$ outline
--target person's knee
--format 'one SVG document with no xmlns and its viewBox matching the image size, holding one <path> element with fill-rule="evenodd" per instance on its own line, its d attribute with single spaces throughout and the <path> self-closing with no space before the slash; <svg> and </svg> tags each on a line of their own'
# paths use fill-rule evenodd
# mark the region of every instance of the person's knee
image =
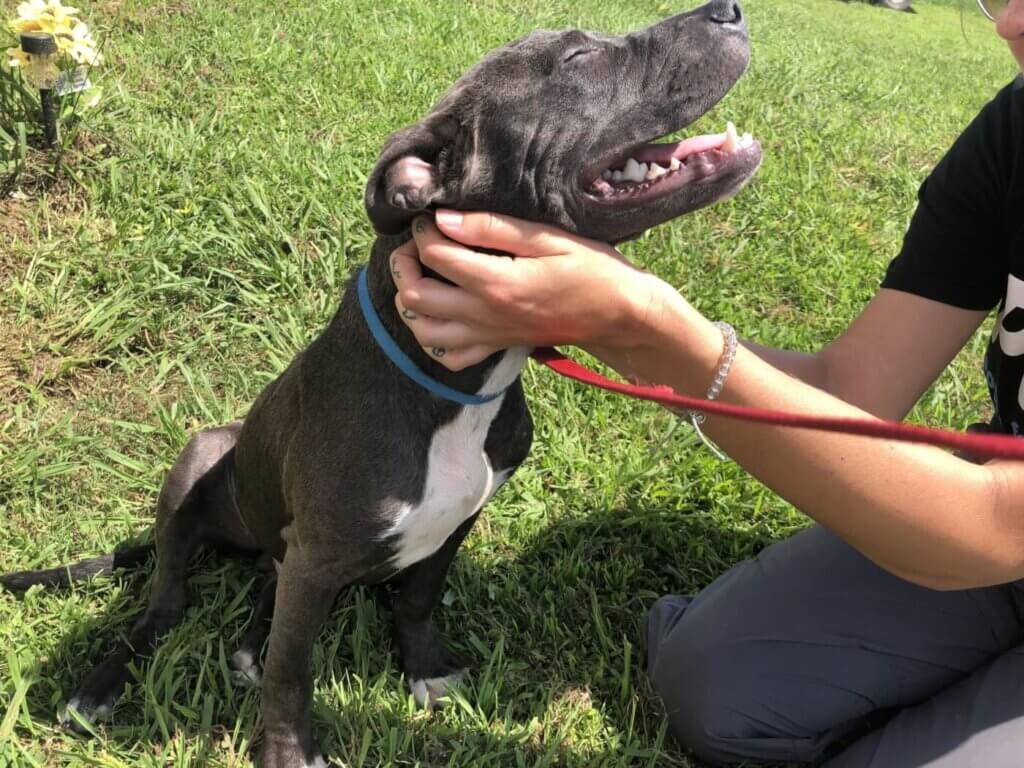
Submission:
<svg viewBox="0 0 1024 768">
<path fill-rule="evenodd" d="M 672 736 L 706 763 L 728 765 L 749 761 L 813 761 L 819 757 L 828 740 L 821 734 L 801 733 L 787 715 L 793 715 L 768 682 L 774 664 L 766 648 L 758 643 L 740 640 L 716 623 L 685 617 L 669 598 L 655 604 L 648 616 L 648 672 L 653 686 L 663 702 Z"/>
<path fill-rule="evenodd" d="M 659 600 L 648 615 L 648 672 L 653 686 L 663 702 L 668 719 L 670 732 L 677 740 L 703 760 L 717 764 L 735 763 L 750 757 L 743 748 L 744 737 L 754 733 L 753 723 L 744 712 L 754 693 L 731 672 L 728 652 L 701 623 L 673 615 L 674 605 Z M 667 624 L 671 625 L 668 632 L 660 632 Z"/>
</svg>

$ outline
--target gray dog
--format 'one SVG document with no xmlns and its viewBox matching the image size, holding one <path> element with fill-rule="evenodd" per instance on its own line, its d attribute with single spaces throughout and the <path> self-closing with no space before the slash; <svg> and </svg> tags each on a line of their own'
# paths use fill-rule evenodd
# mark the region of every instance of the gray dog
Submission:
<svg viewBox="0 0 1024 768">
<path fill-rule="evenodd" d="M 729 127 L 726 133 L 667 144 L 646 143 L 688 125 L 717 103 L 744 71 L 750 58 L 745 23 L 736 0 L 716 1 L 624 37 L 541 31 L 494 51 L 458 81 L 423 121 L 390 137 L 369 179 L 365 206 L 378 235 L 367 269 L 350 281 L 337 312 L 326 328 L 258 398 L 245 420 L 194 435 L 175 463 L 158 498 L 155 528 L 156 570 L 148 606 L 124 642 L 86 678 L 70 701 L 65 719 L 72 726 L 108 714 L 129 678 L 129 662 L 151 653 L 157 639 L 179 622 L 185 609 L 187 568 L 202 545 L 257 557 L 268 574 L 249 629 L 232 662 L 248 678 L 259 678 L 258 659 L 269 634 L 263 681 L 262 717 L 265 727 L 261 757 L 265 766 L 323 765 L 311 724 L 312 645 L 340 590 L 350 583 L 394 583 L 394 636 L 410 691 L 421 706 L 433 706 L 465 669 L 446 647 L 431 618 L 454 555 L 484 505 L 527 456 L 533 428 L 518 377 L 529 350 L 512 348 L 458 374 L 448 371 L 421 349 L 396 314 L 388 254 L 410 238 L 409 224 L 416 215 L 442 205 L 463 210 L 490 210 L 558 226 L 611 244 L 737 192 L 762 160 L 759 144 Z M 0 581 L 10 589 L 63 584 L 113 568 L 139 566 L 152 548 L 140 547 L 60 569 L 8 575 Z M 400 372 L 400 357 L 417 370 Z"/>
</svg>

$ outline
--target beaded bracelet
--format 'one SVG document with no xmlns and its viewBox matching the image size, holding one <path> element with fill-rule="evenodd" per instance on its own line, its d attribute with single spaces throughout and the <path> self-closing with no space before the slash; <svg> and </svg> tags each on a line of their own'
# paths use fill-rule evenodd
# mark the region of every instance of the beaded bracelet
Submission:
<svg viewBox="0 0 1024 768">
<path fill-rule="evenodd" d="M 711 401 L 717 400 L 721 393 L 728 375 L 734 362 L 738 347 L 738 341 L 735 329 L 728 323 L 719 321 L 714 324 L 723 334 L 723 351 L 716 374 L 706 393 L 706 400 Z M 701 429 L 701 425 L 706 421 L 706 415 L 702 411 L 692 410 L 688 414 L 693 428 L 702 441 L 718 458 L 723 460 L 727 458 L 705 435 Z"/>
</svg>

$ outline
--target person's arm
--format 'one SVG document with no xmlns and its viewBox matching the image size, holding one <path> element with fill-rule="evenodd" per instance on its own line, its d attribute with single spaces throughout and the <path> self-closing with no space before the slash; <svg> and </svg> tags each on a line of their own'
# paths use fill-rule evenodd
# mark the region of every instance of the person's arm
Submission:
<svg viewBox="0 0 1024 768">
<path fill-rule="evenodd" d="M 828 391 L 829 373 L 827 363 L 821 355 L 821 351 L 810 353 L 779 349 L 765 346 L 746 339 L 739 339 L 740 343 L 756 355 L 781 371 L 793 376 L 814 387 Z"/>
<path fill-rule="evenodd" d="M 770 365 L 873 415 L 890 420 L 902 420 L 928 387 L 946 367 L 986 317 L 987 312 L 962 309 L 900 291 L 882 289 L 841 336 L 815 354 L 772 349 L 745 340 L 745 346 Z"/>
<path fill-rule="evenodd" d="M 685 394 L 703 395 L 718 365 L 722 350 L 722 334 L 669 286 L 627 264 L 611 248 L 487 214 L 468 214 L 460 227 L 441 225 L 468 245 L 545 258 L 502 259 L 484 255 L 442 237 L 431 224 L 420 228 L 415 237 L 424 262 L 462 288 L 420 277 L 413 249 L 400 254 L 399 304 L 414 310 L 409 324 L 423 345 L 476 350 L 461 363 L 468 364 L 491 350 L 517 344 L 579 343 L 626 375 L 666 384 Z M 1003 582 L 1024 576 L 1024 508 L 1024 468 L 1005 462 L 976 466 L 929 447 L 709 418 L 707 432 L 741 465 L 812 518 L 834 530 L 884 568 L 910 580 L 936 588 L 958 588 Z M 984 312 L 958 309 L 897 291 L 883 291 L 844 335 L 822 353 L 827 393 L 779 370 L 745 347 L 740 349 L 722 395 L 725 402 L 790 411 L 835 416 L 868 416 L 868 412 L 901 418 L 985 316 Z"/>
<path fill-rule="evenodd" d="M 704 430 L 749 472 L 814 519 L 832 529 L 881 566 L 902 577 L 933 588 L 952 589 L 1008 582 L 1024 575 L 1024 469 L 1019 464 L 1000 462 L 977 467 L 932 447 L 752 424 L 736 420 L 709 417 Z M 627 355 L 636 374 L 692 395 L 701 394 L 717 367 L 722 349 L 722 334 L 675 293 L 666 291 L 657 324 L 643 323 L 651 339 L 645 351 L 630 350 Z M 839 417 L 866 417 L 867 412 L 778 370 L 747 349 L 740 349 L 722 395 L 722 401 L 750 406 Z M 880 410 L 898 413 L 912 400 L 908 392 L 904 402 L 884 402 Z M 979 312 L 972 319 L 964 317 L 959 329 L 964 336 L 977 325 Z M 614 361 L 626 351 L 602 350 Z M 928 346 L 929 333 L 919 339 L 919 348 Z M 888 396 L 905 391 L 901 386 Z"/>
</svg>

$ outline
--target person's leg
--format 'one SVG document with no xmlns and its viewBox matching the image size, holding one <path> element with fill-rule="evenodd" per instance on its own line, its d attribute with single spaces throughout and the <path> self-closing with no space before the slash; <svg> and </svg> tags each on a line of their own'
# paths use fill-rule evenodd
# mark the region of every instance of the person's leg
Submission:
<svg viewBox="0 0 1024 768">
<path fill-rule="evenodd" d="M 1024 763 L 1024 646 L 1017 646 L 965 679 L 951 686 L 925 702 L 900 712 L 882 728 L 867 735 L 827 764 L 827 768 L 990 768 L 1020 768 Z"/>
<path fill-rule="evenodd" d="M 880 569 L 828 531 L 817 526 L 766 549 L 756 559 L 739 564 L 692 600 L 664 597 L 653 606 L 648 617 L 648 667 L 654 686 L 664 700 L 672 734 L 705 761 L 722 764 L 750 760 L 811 762 L 821 759 L 838 741 L 867 729 L 870 716 L 916 704 L 968 675 L 1021 641 L 1023 599 L 1021 591 L 1012 586 L 954 592 L 935 592 L 906 582 Z"/>
</svg>

